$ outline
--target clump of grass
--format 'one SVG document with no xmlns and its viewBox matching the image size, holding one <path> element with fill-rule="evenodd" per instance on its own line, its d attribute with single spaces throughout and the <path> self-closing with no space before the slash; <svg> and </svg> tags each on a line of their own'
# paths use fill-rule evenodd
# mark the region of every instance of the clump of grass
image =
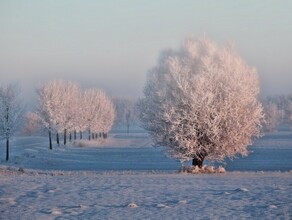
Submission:
<svg viewBox="0 0 292 220">
<path fill-rule="evenodd" d="M 206 166 L 206 165 L 201 168 L 197 166 L 190 166 L 192 167 L 186 166 L 182 166 L 179 172 L 181 173 L 198 174 L 210 174 L 221 173 L 225 173 L 226 171 L 224 167 L 220 166 L 217 168 L 213 166 Z"/>
</svg>

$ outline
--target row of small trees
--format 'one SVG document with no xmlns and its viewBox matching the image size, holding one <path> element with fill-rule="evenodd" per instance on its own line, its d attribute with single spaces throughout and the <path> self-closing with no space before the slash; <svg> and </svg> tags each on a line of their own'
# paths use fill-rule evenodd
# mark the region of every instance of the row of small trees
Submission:
<svg viewBox="0 0 292 220">
<path fill-rule="evenodd" d="M 76 83 L 60 81 L 51 81 L 43 85 L 37 90 L 38 98 L 38 106 L 36 112 L 27 112 L 25 115 L 25 123 L 24 125 L 26 130 L 32 130 L 46 128 L 49 134 L 49 148 L 52 149 L 52 134 L 56 134 L 57 143 L 59 144 L 59 133 L 63 132 L 65 146 L 68 134 L 71 141 L 72 137 L 75 139 L 78 131 L 82 140 L 82 133 L 87 130 L 89 140 L 101 137 L 106 138 L 108 132 L 112 127 L 115 117 L 115 109 L 113 104 L 109 97 L 101 90 L 88 89 L 83 92 Z M 20 91 L 19 86 L 11 84 L 7 86 L 0 86 L 0 137 L 4 139 L 6 143 L 6 160 L 9 160 L 9 152 L 10 138 L 17 130 L 22 123 L 22 118 L 24 109 L 19 97 Z"/>
<path fill-rule="evenodd" d="M 38 98 L 38 107 L 36 113 L 35 113 L 38 119 L 44 127 L 48 130 L 49 138 L 49 148 L 52 149 L 52 134 L 55 133 L 57 142 L 59 145 L 59 133 L 63 132 L 64 140 L 64 145 L 66 145 L 68 134 L 71 141 L 72 135 L 75 140 L 78 131 L 80 134 L 80 138 L 82 138 L 82 132 L 88 130 L 88 139 L 96 138 L 98 134 L 102 134 L 105 139 L 108 132 L 112 126 L 115 116 L 114 106 L 111 100 L 103 91 L 99 90 L 90 89 L 83 91 L 81 91 L 78 85 L 72 82 L 65 82 L 60 80 L 58 81 L 51 81 L 43 85 L 37 90 Z"/>
</svg>

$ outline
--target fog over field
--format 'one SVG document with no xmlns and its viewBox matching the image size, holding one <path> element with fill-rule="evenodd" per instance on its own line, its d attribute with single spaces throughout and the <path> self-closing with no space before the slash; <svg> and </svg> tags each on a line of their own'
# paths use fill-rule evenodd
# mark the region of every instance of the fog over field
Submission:
<svg viewBox="0 0 292 220">
<path fill-rule="evenodd" d="M 102 88 L 114 96 L 119 95 L 135 97 L 141 97 L 147 71 L 153 66 L 161 50 L 167 48 L 177 48 L 186 36 L 201 36 L 205 35 L 217 42 L 231 42 L 247 63 L 256 67 L 259 73 L 261 88 L 261 96 L 291 93 L 292 69 L 290 62 L 290 52 L 292 48 L 292 17 L 291 13 L 292 3 L 286 0 L 280 2 L 272 1 L 230 1 L 226 0 L 218 2 L 208 1 L 189 1 L 183 2 L 178 0 L 166 1 L 147 1 L 139 2 L 128 0 L 119 2 L 109 1 L 89 1 L 85 4 L 75 0 L 69 1 L 10 1 L 0 0 L 0 83 L 16 82 L 21 85 L 26 102 L 33 103 L 35 97 L 35 88 L 40 84 L 48 80 L 61 79 L 77 81 L 84 87 L 95 87 Z"/>
</svg>

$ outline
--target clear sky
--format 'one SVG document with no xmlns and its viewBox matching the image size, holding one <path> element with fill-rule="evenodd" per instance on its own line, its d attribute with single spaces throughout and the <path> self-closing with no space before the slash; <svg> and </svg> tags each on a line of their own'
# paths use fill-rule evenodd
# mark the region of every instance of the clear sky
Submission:
<svg viewBox="0 0 292 220">
<path fill-rule="evenodd" d="M 262 96 L 274 94 L 292 93 L 292 0 L 241 0 L 201 0 L 108 0 L 24 0 L 0 0 L 0 83 L 17 82 L 21 85 L 23 93 L 27 100 L 35 99 L 35 87 L 49 79 L 61 79 L 77 81 L 82 87 L 94 87 L 101 88 L 113 96 L 141 96 L 145 82 L 145 77 L 148 69 L 155 65 L 160 51 L 166 48 L 177 48 L 185 37 L 206 35 L 212 40 L 221 43 L 232 42 L 247 63 L 256 67 L 259 73 Z"/>
</svg>

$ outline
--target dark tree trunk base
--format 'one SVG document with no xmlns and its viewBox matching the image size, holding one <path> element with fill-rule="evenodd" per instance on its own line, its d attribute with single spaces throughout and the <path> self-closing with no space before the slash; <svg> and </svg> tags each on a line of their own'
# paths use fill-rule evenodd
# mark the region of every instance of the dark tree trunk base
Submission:
<svg viewBox="0 0 292 220">
<path fill-rule="evenodd" d="M 67 129 L 64 129 L 64 145 L 66 145 L 67 131 Z"/>
<path fill-rule="evenodd" d="M 49 149 L 52 150 L 52 143 L 51 130 L 49 130 Z"/>
<path fill-rule="evenodd" d="M 71 144 L 72 140 L 72 133 L 70 131 L 69 136 L 69 141 Z"/>
<path fill-rule="evenodd" d="M 59 145 L 59 134 L 57 132 L 56 136 L 56 140 L 58 147 Z"/>
<path fill-rule="evenodd" d="M 9 138 L 7 138 L 6 141 L 6 161 L 10 160 L 9 159 Z"/>
<path fill-rule="evenodd" d="M 197 167 L 202 168 L 203 164 L 203 159 L 193 158 L 192 163 L 193 166 L 199 166 Z"/>
</svg>

